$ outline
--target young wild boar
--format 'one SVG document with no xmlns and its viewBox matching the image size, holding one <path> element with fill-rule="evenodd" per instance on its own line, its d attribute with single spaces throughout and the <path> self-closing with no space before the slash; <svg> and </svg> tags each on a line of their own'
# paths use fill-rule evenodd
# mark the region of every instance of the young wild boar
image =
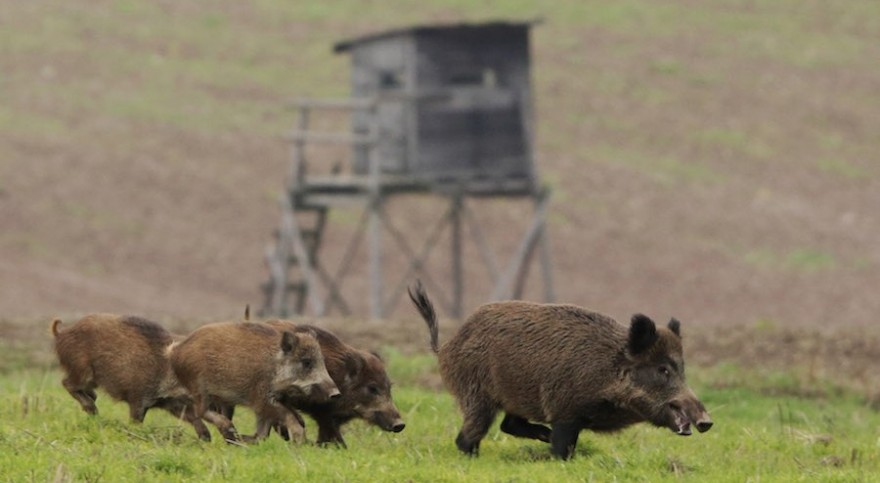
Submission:
<svg viewBox="0 0 880 483">
<path fill-rule="evenodd" d="M 256 414 L 259 422 L 254 440 L 264 439 L 269 431 L 271 422 L 281 421 L 295 442 L 303 442 L 305 435 L 303 425 L 297 416 L 276 401 L 280 394 L 290 393 L 325 401 L 339 396 L 339 391 L 327 372 L 321 351 L 315 336 L 307 332 L 280 331 L 262 324 L 228 322 L 203 325 L 175 347 L 171 354 L 171 363 L 178 380 L 191 394 L 196 415 L 213 423 L 227 441 L 240 441 L 238 433 L 230 420 L 214 408 L 233 407 L 238 404 L 249 406 Z"/>
<path fill-rule="evenodd" d="M 456 335 L 440 349 L 435 311 L 419 282 L 409 295 L 429 327 L 432 350 L 438 354 L 440 372 L 445 384 L 456 398 L 465 421 L 456 439 L 456 445 L 464 453 L 475 454 L 499 410 L 506 412 L 500 428 L 511 435 L 550 442 L 552 454 L 565 460 L 572 455 L 581 429 L 605 432 L 618 430 L 638 422 L 647 421 L 682 435 L 690 435 L 693 423 L 701 433 L 713 426 L 707 411 L 685 382 L 679 321 L 672 319 L 666 327 L 656 327 L 652 320 L 641 314 L 634 315 L 629 329 L 608 317 L 573 305 L 541 304 L 513 301 L 486 304 L 477 309 L 467 320 Z M 549 423 L 552 428 L 530 422 Z"/>
<path fill-rule="evenodd" d="M 313 417 L 318 425 L 318 444 L 335 443 L 344 447 L 345 443 L 340 430 L 342 425 L 354 418 L 362 418 L 386 431 L 399 432 L 404 429 L 405 424 L 392 400 L 391 393 L 391 383 L 387 375 L 382 360 L 375 354 L 357 349 L 344 343 L 329 331 L 309 325 L 295 325 L 291 322 L 283 320 L 270 320 L 265 323 L 279 330 L 290 330 L 296 332 L 309 331 L 315 334 L 320 345 L 328 372 L 340 391 L 341 396 L 328 402 L 323 402 L 301 397 L 295 394 L 283 394 L 279 399 L 282 404 L 291 409 L 299 409 Z"/>
<path fill-rule="evenodd" d="M 139 317 L 104 314 L 92 314 L 61 330 L 61 321 L 56 319 L 52 322 L 51 331 L 55 339 L 55 349 L 61 366 L 67 375 L 61 383 L 88 414 L 97 414 L 95 389 L 101 386 L 113 399 L 128 402 L 131 420 L 142 423 L 148 409 L 155 407 L 162 408 L 191 423 L 200 437 L 205 439 L 210 437 L 206 426 L 194 413 L 189 397 L 172 372 L 167 352 L 174 342 L 174 336 L 157 323 Z"/>
</svg>

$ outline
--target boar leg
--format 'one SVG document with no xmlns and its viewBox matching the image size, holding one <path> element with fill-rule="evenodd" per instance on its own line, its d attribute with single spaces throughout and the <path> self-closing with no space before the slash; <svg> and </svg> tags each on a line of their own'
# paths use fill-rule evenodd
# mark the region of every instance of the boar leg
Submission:
<svg viewBox="0 0 880 483">
<path fill-rule="evenodd" d="M 211 410 L 201 411 L 202 416 L 201 417 L 215 425 L 218 429 L 226 441 L 230 443 L 234 443 L 240 441 L 240 438 L 236 429 L 231 421 L 221 414 Z M 201 413 L 197 409 L 196 414 Z"/>
<path fill-rule="evenodd" d="M 256 430 L 255 434 L 251 436 L 242 436 L 244 442 L 250 443 L 257 442 L 267 437 L 269 433 L 271 428 L 274 424 L 269 420 L 264 417 L 259 417 L 257 421 Z"/>
<path fill-rule="evenodd" d="M 289 411 L 285 411 L 284 426 L 286 427 L 289 439 L 298 444 L 304 443 L 306 438 L 304 425 L 301 422 L 301 418 L 299 415 Z"/>
<path fill-rule="evenodd" d="M 548 427 L 538 424 L 529 423 L 525 418 L 507 413 L 502 421 L 500 428 L 503 432 L 514 436 L 539 440 L 545 442 L 550 442 L 551 435 L 551 431 Z"/>
<path fill-rule="evenodd" d="M 143 423 L 147 409 L 140 398 L 136 398 L 128 401 L 130 413 L 130 419 L 137 423 Z"/>
<path fill-rule="evenodd" d="M 286 426 L 280 422 L 275 422 L 271 427 L 277 432 L 280 437 L 286 441 L 290 441 L 290 435 L 288 430 Z M 299 424 L 304 428 L 306 427 L 306 424 L 300 413 L 288 407 L 296 419 Z"/>
<path fill-rule="evenodd" d="M 179 400 L 179 399 L 172 398 L 162 400 L 155 405 L 169 412 L 176 418 L 181 419 L 191 424 L 194 428 L 199 438 L 204 441 L 211 441 L 210 433 L 201 418 L 196 416 L 192 405 Z"/>
<path fill-rule="evenodd" d="M 456 444 L 459 450 L 469 455 L 477 455 L 479 451 L 479 446 L 480 442 L 485 436 L 494 420 L 497 413 L 497 408 L 489 402 L 488 398 L 482 397 L 476 397 L 474 402 L 466 402 L 462 404 L 462 411 L 464 414 L 464 423 L 456 439 Z"/>
<path fill-rule="evenodd" d="M 230 404 L 229 405 L 219 404 L 212 404 L 211 409 L 221 414 L 225 417 L 231 421 L 233 419 L 235 410 L 235 406 Z"/>
<path fill-rule="evenodd" d="M 208 421 L 217 427 L 224 439 L 229 443 L 235 443 L 241 440 L 236 429 L 231 421 L 223 415 L 214 410 L 215 407 L 220 407 L 212 398 L 205 394 L 192 390 L 192 388 L 187 388 L 191 394 L 194 413 L 194 417 L 200 418 Z M 197 432 L 200 430 L 196 428 Z"/>
<path fill-rule="evenodd" d="M 258 420 L 257 431 L 253 438 L 255 440 L 261 440 L 267 437 L 273 426 L 278 428 L 279 434 L 284 435 L 280 428 L 286 429 L 287 437 L 295 443 L 300 444 L 305 442 L 305 430 L 303 421 L 300 415 L 294 411 L 292 411 L 279 404 L 270 403 L 254 409 L 258 416 Z"/>
<path fill-rule="evenodd" d="M 71 378 L 67 377 L 61 382 L 65 388 L 77 402 L 79 402 L 83 410 L 90 415 L 96 415 L 98 412 L 97 408 L 95 404 L 96 396 L 93 384 L 79 384 Z"/>
<path fill-rule="evenodd" d="M 552 424 L 551 441 L 551 454 L 565 460 L 569 459 L 572 455 L 576 446 L 578 438 L 582 425 L 575 422 L 568 421 L 566 422 L 555 422 Z"/>
<path fill-rule="evenodd" d="M 341 425 L 339 421 L 328 414 L 314 415 L 318 426 L 318 436 L 317 443 L 320 445 L 336 444 L 344 448 L 348 448 L 341 434 Z"/>
</svg>

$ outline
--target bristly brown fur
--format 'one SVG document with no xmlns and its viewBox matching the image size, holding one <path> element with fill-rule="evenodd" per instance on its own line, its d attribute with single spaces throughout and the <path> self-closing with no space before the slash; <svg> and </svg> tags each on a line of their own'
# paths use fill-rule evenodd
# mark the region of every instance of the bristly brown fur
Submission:
<svg viewBox="0 0 880 483">
<path fill-rule="evenodd" d="M 489 303 L 478 308 L 465 322 L 459 331 L 438 350 L 436 315 L 420 283 L 410 290 L 410 297 L 427 324 L 444 383 L 457 400 L 465 421 L 455 443 L 465 453 L 476 454 L 498 411 L 506 412 L 500 429 L 512 435 L 550 442 L 552 454 L 562 458 L 572 456 L 580 430 L 614 431 L 642 421 L 669 428 L 680 434 L 690 434 L 691 422 L 702 432 L 713 425 L 704 407 L 685 383 L 679 322 L 673 320 L 668 327 L 658 327 L 646 316 L 637 313 L 631 326 L 627 327 L 604 315 L 573 305 L 532 303 L 519 301 Z M 535 422 L 550 423 L 553 428 L 548 428 Z"/>
<path fill-rule="evenodd" d="M 207 434 L 207 429 L 201 421 L 195 418 L 186 393 L 173 376 L 168 358 L 168 350 L 174 338 L 158 323 L 138 317 L 107 314 L 91 314 L 60 331 L 60 319 L 53 320 L 51 330 L 55 338 L 55 350 L 60 364 L 66 375 L 62 383 L 74 399 L 78 401 L 84 411 L 90 414 L 97 414 L 95 389 L 101 387 L 114 399 L 128 402 L 131 420 L 141 422 L 149 408 L 159 407 L 170 412 L 176 417 L 189 421 L 200 435 Z"/>
<path fill-rule="evenodd" d="M 406 426 L 392 399 L 391 386 L 383 361 L 376 354 L 350 346 L 329 331 L 312 325 L 296 325 L 286 320 L 271 320 L 266 323 L 276 328 L 311 333 L 316 336 L 321 348 L 329 374 L 340 390 L 341 396 L 328 402 L 318 402 L 292 397 L 284 397 L 281 402 L 292 409 L 298 409 L 313 417 L 318 425 L 318 444 L 330 443 L 346 446 L 341 431 L 342 425 L 355 418 L 360 418 L 387 431 L 400 432 Z"/>
<path fill-rule="evenodd" d="M 171 356 L 171 364 L 178 379 L 191 395 L 196 415 L 213 423 L 221 432 L 227 441 L 236 441 L 240 439 L 234 426 L 227 416 L 216 411 L 213 405 L 228 408 L 239 404 L 249 406 L 256 414 L 260 422 L 254 439 L 261 439 L 267 436 L 271 422 L 282 422 L 297 443 L 305 439 L 304 426 L 291 411 L 278 404 L 277 399 L 283 392 L 300 391 L 323 394 L 325 399 L 338 394 L 338 389 L 328 374 L 318 341 L 312 335 L 276 329 L 267 324 L 248 322 L 228 322 L 204 325 L 192 333 L 175 348 Z"/>
</svg>

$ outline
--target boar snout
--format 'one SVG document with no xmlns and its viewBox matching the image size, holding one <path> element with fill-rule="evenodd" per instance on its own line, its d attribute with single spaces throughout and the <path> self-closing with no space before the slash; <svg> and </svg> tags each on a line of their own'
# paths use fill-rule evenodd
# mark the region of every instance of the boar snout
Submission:
<svg viewBox="0 0 880 483">
<path fill-rule="evenodd" d="M 690 427 L 690 421 L 679 403 L 673 402 L 668 404 L 672 415 L 672 421 L 670 427 L 671 430 L 682 436 L 688 436 L 692 434 Z"/>
<path fill-rule="evenodd" d="M 707 431 L 712 427 L 713 423 L 708 413 L 702 403 L 695 397 L 670 402 L 668 406 L 672 416 L 672 421 L 669 428 L 680 435 L 687 436 L 692 434 L 691 425 L 695 425 L 698 431 L 702 433 Z"/>
<path fill-rule="evenodd" d="M 685 407 L 688 408 L 687 414 L 689 418 L 694 424 L 699 432 L 703 433 L 709 430 L 714 424 L 704 406 L 700 401 L 695 399 L 692 405 Z"/>
<path fill-rule="evenodd" d="M 398 433 L 404 430 L 405 424 L 397 411 L 392 412 L 382 411 L 375 411 L 369 419 L 382 429 L 386 431 Z"/>
<path fill-rule="evenodd" d="M 328 399 L 331 400 L 335 400 L 340 398 L 342 394 L 341 393 L 338 388 L 334 383 L 331 388 L 321 388 L 325 390 L 328 395 Z"/>
<path fill-rule="evenodd" d="M 328 377 L 326 381 L 319 382 L 307 387 L 303 392 L 310 399 L 317 402 L 322 402 L 338 400 L 342 395 L 335 383 Z"/>
<path fill-rule="evenodd" d="M 707 420 L 697 422 L 696 424 L 698 431 L 702 433 L 707 431 L 713 426 L 713 422 L 712 421 L 707 419 Z"/>
</svg>

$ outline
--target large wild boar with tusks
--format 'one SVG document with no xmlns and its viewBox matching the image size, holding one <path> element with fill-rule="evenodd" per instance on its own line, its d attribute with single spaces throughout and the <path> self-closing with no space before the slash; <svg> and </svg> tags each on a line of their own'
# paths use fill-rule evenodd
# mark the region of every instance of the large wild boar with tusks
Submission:
<svg viewBox="0 0 880 483">
<path fill-rule="evenodd" d="M 52 320 L 51 331 L 55 340 L 55 350 L 60 364 L 66 375 L 61 383 L 87 414 L 98 414 L 96 388 L 101 387 L 114 399 L 128 402 L 131 421 L 143 422 L 147 410 L 155 407 L 162 408 L 191 423 L 202 440 L 210 438 L 207 427 L 194 413 L 189 396 L 173 375 L 167 352 L 177 338 L 157 323 L 140 317 L 108 314 L 92 314 L 62 328 L 60 319 Z"/>
<path fill-rule="evenodd" d="M 713 424 L 704 406 L 685 382 L 680 323 L 673 318 L 666 327 L 658 327 L 647 315 L 635 314 L 628 328 L 608 317 L 573 305 L 543 304 L 515 301 L 492 303 L 481 306 L 469 317 L 454 337 L 438 348 L 438 329 L 435 311 L 421 284 L 417 283 L 408 294 L 428 325 L 432 350 L 438 355 L 440 372 L 445 384 L 457 399 L 464 421 L 456 440 L 457 447 L 466 454 L 475 454 L 499 410 L 505 413 L 500 429 L 511 435 L 550 442 L 552 454 L 563 459 L 571 457 L 582 429 L 604 432 L 616 431 L 638 422 L 646 421 L 681 435 L 691 435 L 691 424 L 701 432 L 707 431 Z"/>
<path fill-rule="evenodd" d="M 305 434 L 301 419 L 277 400 L 283 394 L 295 393 L 317 400 L 328 400 L 340 396 L 338 388 L 328 374 L 320 347 L 313 333 L 306 331 L 294 333 L 287 330 L 277 330 L 264 324 L 228 322 L 205 325 L 196 330 L 171 351 L 171 363 L 175 374 L 180 382 L 191 394 L 196 415 L 214 424 L 227 441 L 239 441 L 240 437 L 231 421 L 215 409 L 243 405 L 250 407 L 256 414 L 259 422 L 254 440 L 265 439 L 273 422 L 281 422 L 294 442 L 304 442 Z"/>
<path fill-rule="evenodd" d="M 264 322 L 279 330 L 289 330 L 294 332 L 307 331 L 314 333 L 320 345 L 329 374 L 339 388 L 341 396 L 328 402 L 316 401 L 312 398 L 304 398 L 294 394 L 283 395 L 279 398 L 281 403 L 291 409 L 299 409 L 313 417 L 318 425 L 318 444 L 334 443 L 344 447 L 345 443 L 341 431 L 341 426 L 353 419 L 360 418 L 388 432 L 400 432 L 405 428 L 405 424 L 391 397 L 391 382 L 387 375 L 383 361 L 376 354 L 355 348 L 345 343 L 329 331 L 310 325 L 295 325 L 289 321 L 275 319 Z"/>
</svg>

